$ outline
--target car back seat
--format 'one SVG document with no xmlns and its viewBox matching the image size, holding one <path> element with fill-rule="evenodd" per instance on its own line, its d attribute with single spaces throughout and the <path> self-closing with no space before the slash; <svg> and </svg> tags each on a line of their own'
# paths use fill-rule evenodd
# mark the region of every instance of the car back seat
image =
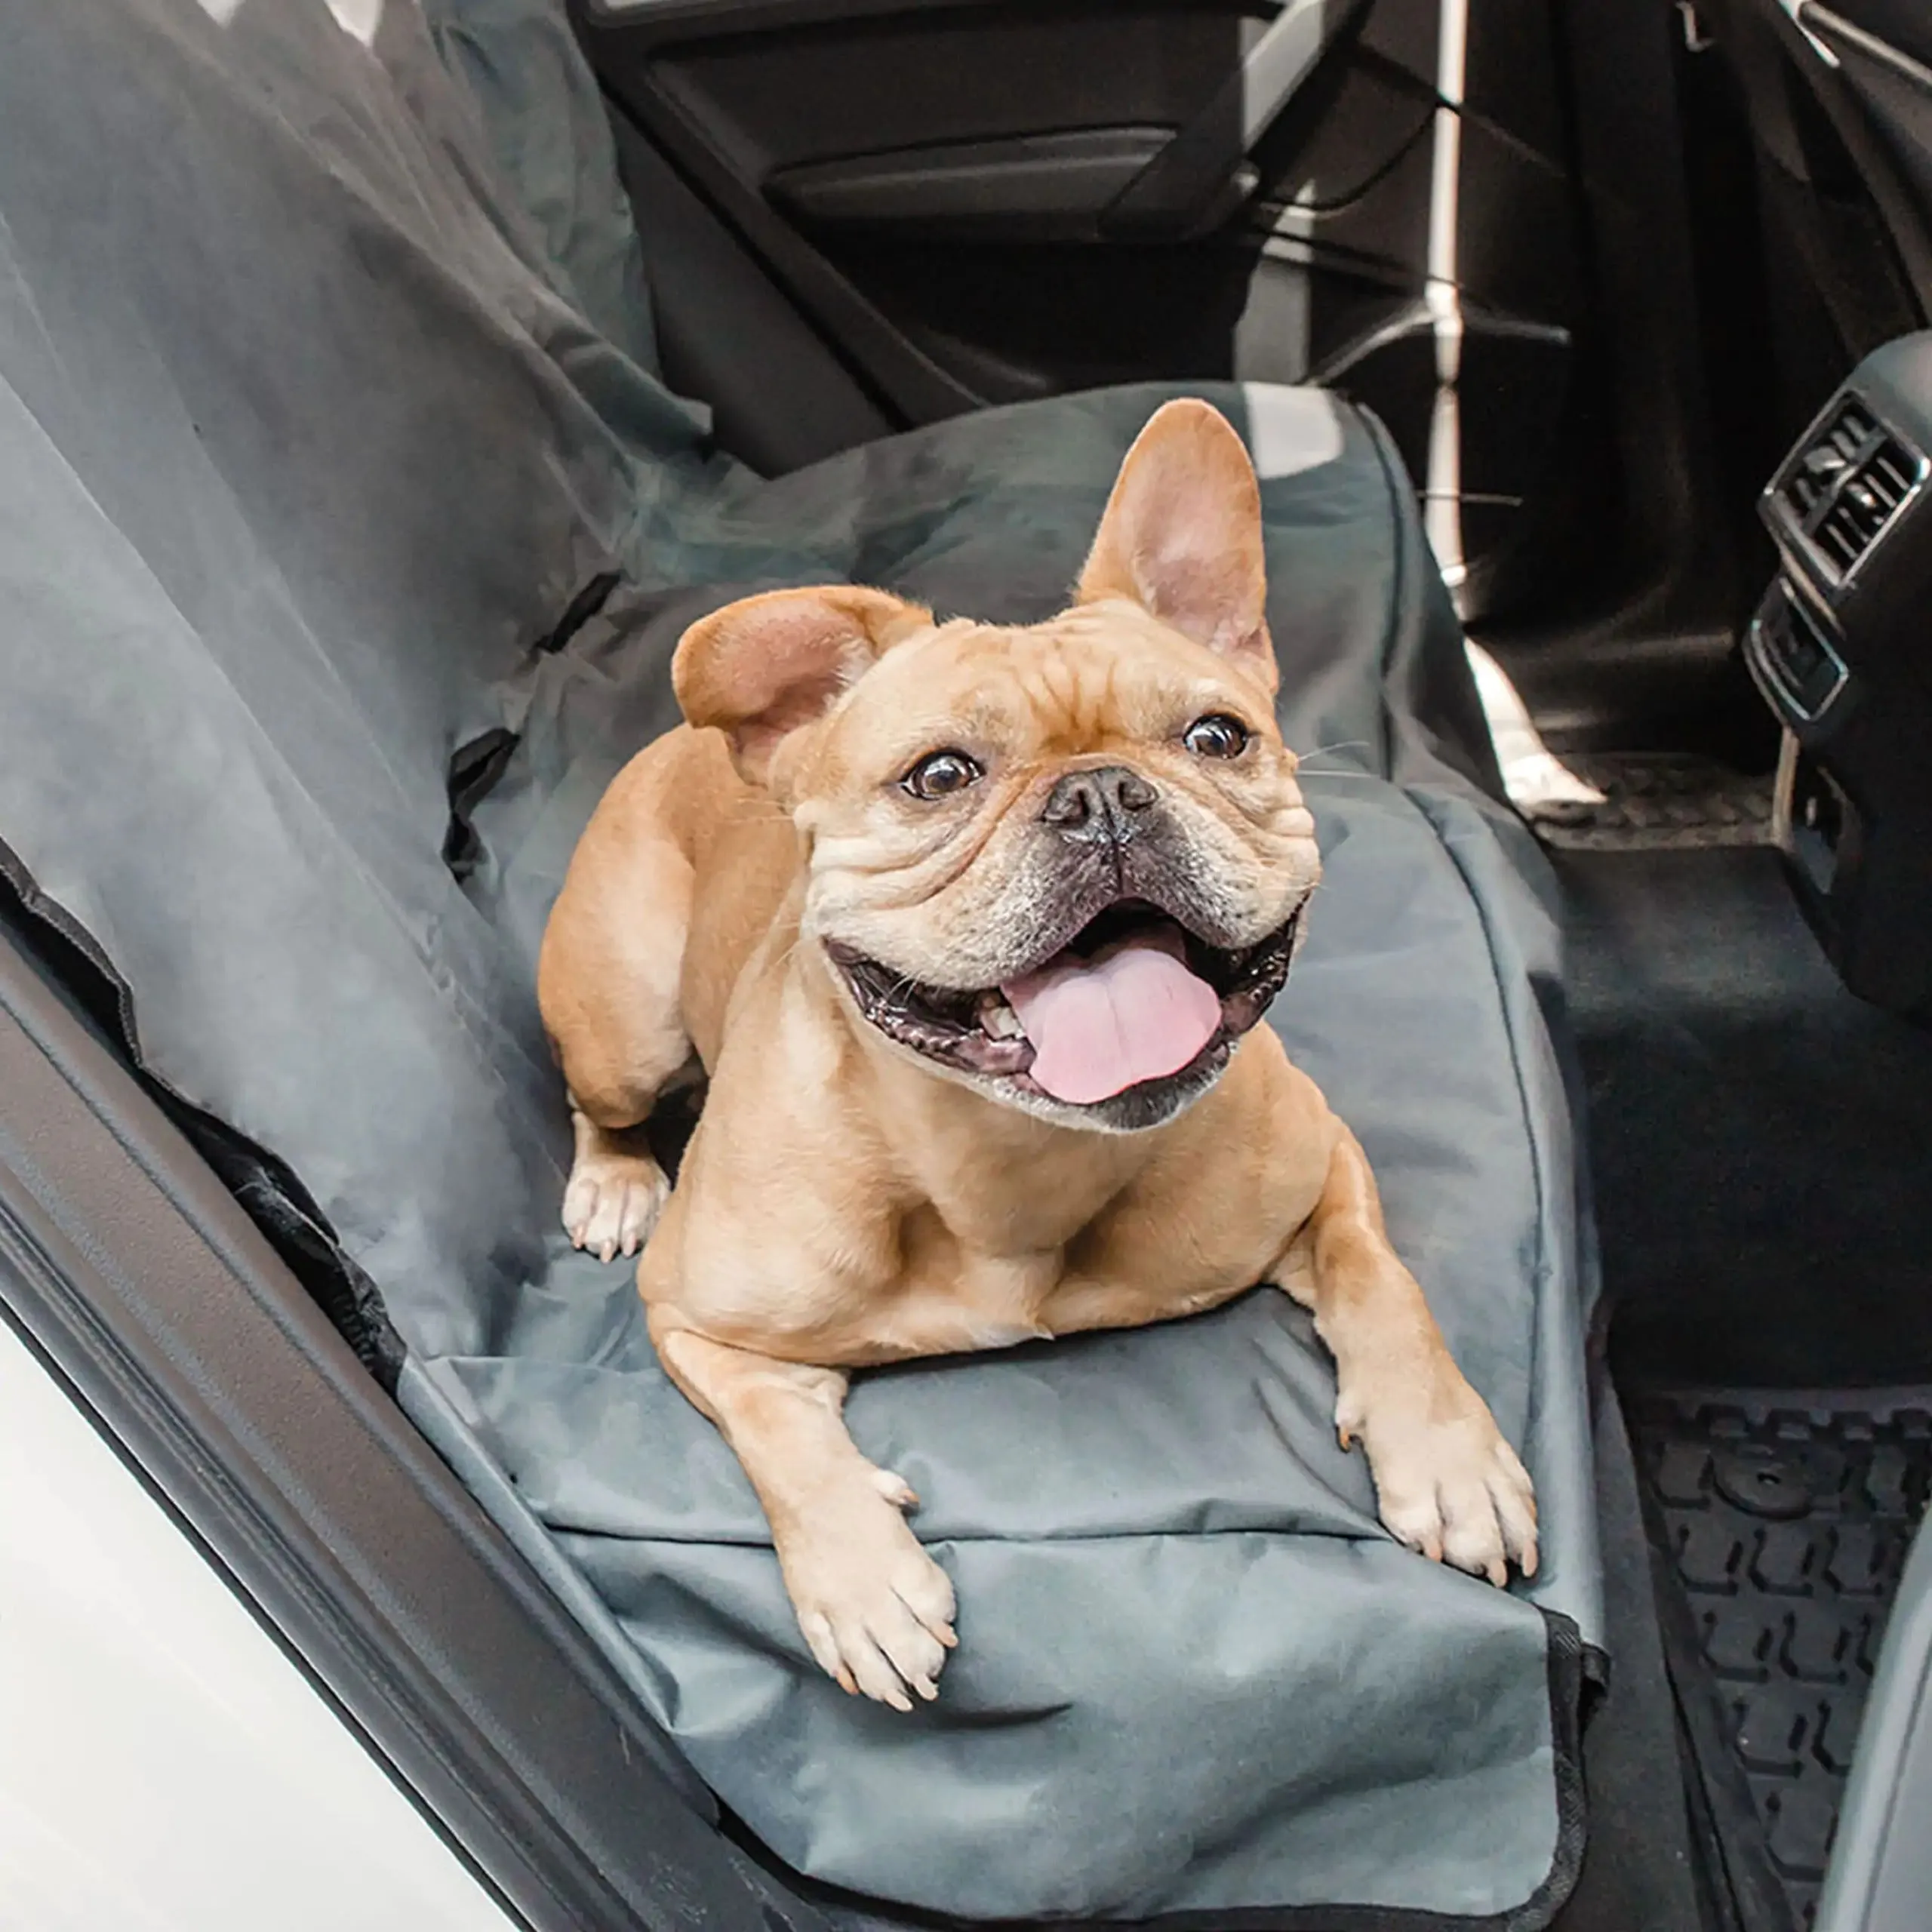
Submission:
<svg viewBox="0 0 1932 1932">
<path fill-rule="evenodd" d="M 1261 472 L 1284 729 L 1303 751 L 1329 871 L 1309 942 L 1275 1022 L 1376 1161 L 1397 1243 L 1423 1280 L 1457 1355 L 1536 1472 L 1545 1510 L 1544 1568 L 1507 1594 L 1421 1561 L 1380 1531 L 1364 1464 L 1334 1445 L 1331 1370 L 1300 1312 L 1267 1294 L 1189 1324 L 871 1376 L 854 1393 L 854 1432 L 926 1499 L 917 1526 L 961 1584 L 964 1644 L 937 1706 L 911 1718 L 851 1704 L 816 1672 L 791 1621 L 757 1506 L 724 1446 L 656 1370 L 627 1269 L 569 1252 L 556 1223 L 568 1132 L 531 991 L 534 943 L 576 835 L 623 757 L 674 718 L 665 668 L 681 626 L 728 597 L 781 582 L 870 580 L 994 620 L 1042 616 L 1063 597 L 1125 446 L 1171 386 L 1111 391 L 961 418 L 766 481 L 709 448 L 701 414 L 656 381 L 625 272 L 592 280 L 531 208 L 413 5 L 392 0 L 367 46 L 315 0 L 70 0 L 15 20 L 0 79 L 0 838 L 14 883 L 87 935 L 124 983 L 148 1069 L 267 1153 L 258 1206 L 290 1173 L 348 1284 L 340 1316 L 405 1407 L 600 1643 L 691 1765 L 777 1859 L 875 1905 L 980 1918 L 1203 1917 L 1216 1924 L 1542 1924 L 1568 1890 L 1582 1848 L 1577 1707 L 1601 1624 L 1581 1340 L 1588 1279 L 1568 1101 L 1555 1039 L 1557 941 L 1546 875 L 1494 785 L 1457 632 L 1399 466 L 1372 420 L 1317 392 L 1207 386 L 1247 438 Z M 574 164 L 608 165 L 589 132 Z"/>
</svg>

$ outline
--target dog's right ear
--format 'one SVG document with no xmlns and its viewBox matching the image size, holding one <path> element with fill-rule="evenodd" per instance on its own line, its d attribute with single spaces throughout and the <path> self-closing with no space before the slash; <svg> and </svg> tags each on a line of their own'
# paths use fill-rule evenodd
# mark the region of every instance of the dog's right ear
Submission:
<svg viewBox="0 0 1932 1932">
<path fill-rule="evenodd" d="M 716 727 L 725 732 L 737 770 L 747 783 L 763 786 L 770 777 L 773 756 L 787 736 L 820 717 L 886 650 L 934 622 L 930 611 L 883 591 L 852 586 L 769 592 L 733 603 L 691 625 L 679 641 L 671 666 L 674 690 L 686 718 L 694 728 Z"/>
</svg>

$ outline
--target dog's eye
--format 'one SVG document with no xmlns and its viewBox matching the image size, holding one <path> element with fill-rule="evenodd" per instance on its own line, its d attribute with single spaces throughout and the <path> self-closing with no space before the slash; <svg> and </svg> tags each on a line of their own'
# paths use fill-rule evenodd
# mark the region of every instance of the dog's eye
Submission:
<svg viewBox="0 0 1932 1932">
<path fill-rule="evenodd" d="M 1210 714 L 1195 721 L 1183 734 L 1183 742 L 1189 750 L 1199 756 L 1225 759 L 1237 757 L 1246 749 L 1251 736 L 1247 728 L 1235 718 L 1224 714 Z"/>
<path fill-rule="evenodd" d="M 952 795 L 971 787 L 983 774 L 981 767 L 965 752 L 949 749 L 933 752 L 915 763 L 900 781 L 905 790 L 919 800 L 934 801 Z"/>
</svg>

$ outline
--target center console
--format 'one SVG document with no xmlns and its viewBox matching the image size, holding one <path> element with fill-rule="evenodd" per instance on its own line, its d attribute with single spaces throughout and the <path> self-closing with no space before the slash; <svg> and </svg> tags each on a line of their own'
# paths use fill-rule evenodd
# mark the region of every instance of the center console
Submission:
<svg viewBox="0 0 1932 1932">
<path fill-rule="evenodd" d="M 1760 511 L 1778 548 L 1780 571 L 1751 623 L 1744 648 L 1753 679 L 1785 728 L 1774 805 L 1774 829 L 1801 906 L 1848 986 L 1875 1004 L 1914 1018 L 1932 1020 L 1932 331 L 1899 339 L 1866 359 L 1813 423 L 1764 493 Z"/>
</svg>

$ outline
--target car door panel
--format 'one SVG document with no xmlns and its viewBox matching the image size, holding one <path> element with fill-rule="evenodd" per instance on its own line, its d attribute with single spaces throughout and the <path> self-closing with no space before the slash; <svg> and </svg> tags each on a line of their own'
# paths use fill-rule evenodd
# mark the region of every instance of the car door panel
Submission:
<svg viewBox="0 0 1932 1932">
<path fill-rule="evenodd" d="M 583 0 L 577 17 L 586 48 L 617 108 L 735 235 L 892 421 L 911 425 L 966 409 L 1135 379 L 1327 380 L 1377 410 L 1421 487 L 1428 482 L 1442 383 L 1443 288 L 1454 290 L 1466 344 L 1462 376 L 1484 426 L 1436 483 L 1470 509 L 1468 594 L 1493 605 L 1524 593 L 1540 494 L 1559 488 L 1584 285 L 1579 215 L 1564 135 L 1558 57 L 1541 0 L 1488 0 L 1462 18 L 1457 0 L 1295 0 L 1280 10 L 1261 0 L 969 0 L 942 5 L 869 0 Z M 1466 97 L 1457 123 L 1463 193 L 1450 195 L 1445 253 L 1439 119 L 1445 82 Z M 1458 71 L 1443 68 L 1444 19 L 1466 27 L 1468 57 Z"/>
<path fill-rule="evenodd" d="M 1886 47 L 1927 69 L 1932 69 L 1932 14 L 1919 0 L 1838 0 L 1829 12 Z M 1824 11 L 1814 5 L 1808 11 Z"/>
<path fill-rule="evenodd" d="M 1867 0 L 1853 0 L 1835 11 L 1807 5 L 1801 9 L 1801 23 L 1835 56 L 1845 86 L 1857 98 L 1894 156 L 1922 217 L 1932 214 L 1932 29 L 1923 13 L 1909 15 L 1900 8 Z"/>
<path fill-rule="evenodd" d="M 1932 225 L 1927 225 L 1927 182 L 1914 171 L 1932 169 L 1932 137 L 1915 140 L 1897 118 L 1897 96 L 1909 94 L 1911 60 L 1878 36 L 1897 26 L 1900 10 L 1880 0 L 1844 0 L 1831 11 L 1804 3 L 1792 11 L 1780 0 L 1709 0 L 1713 54 L 1735 87 L 1749 143 L 1749 188 L 1757 205 L 1753 243 L 1761 287 L 1753 299 L 1720 318 L 1727 338 L 1764 337 L 1754 352 L 1749 397 L 1734 405 L 1736 445 L 1745 454 L 1743 488 L 1754 491 L 1851 367 L 1879 344 L 1919 325 L 1932 300 Z"/>
</svg>

